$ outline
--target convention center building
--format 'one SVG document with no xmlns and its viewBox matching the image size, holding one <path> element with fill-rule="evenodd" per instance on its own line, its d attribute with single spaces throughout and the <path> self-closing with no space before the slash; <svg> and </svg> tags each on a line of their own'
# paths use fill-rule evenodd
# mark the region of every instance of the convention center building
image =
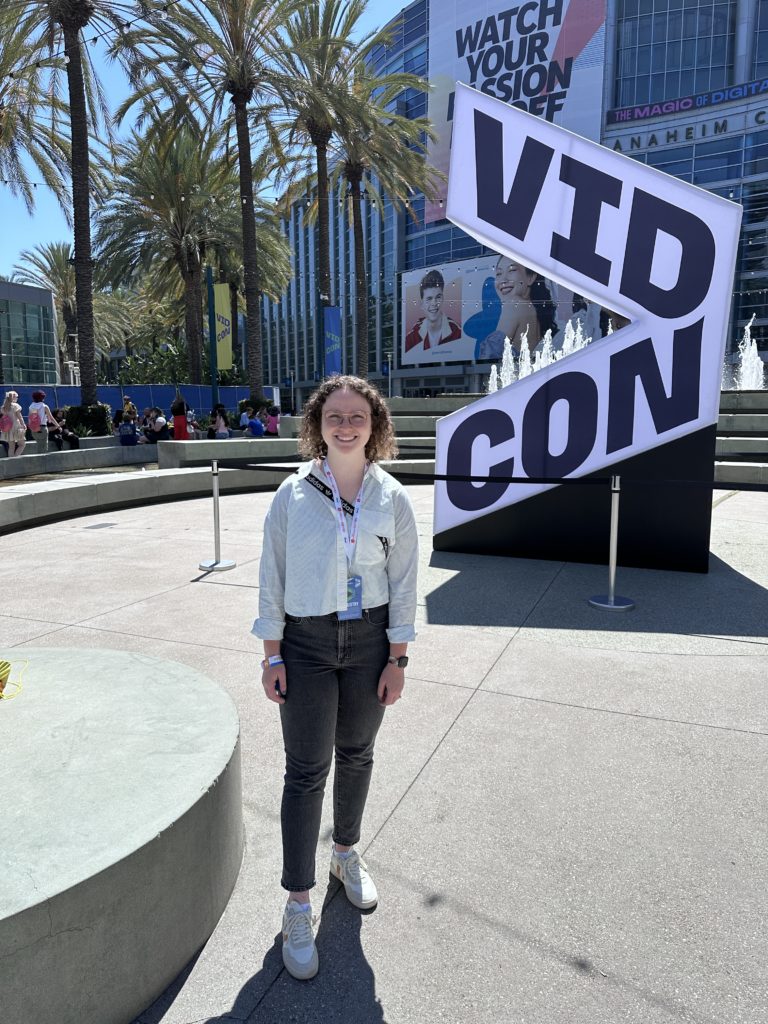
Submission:
<svg viewBox="0 0 768 1024">
<path fill-rule="evenodd" d="M 56 339 L 56 320 L 52 293 L 44 289 L 0 280 L 0 345 L 3 355 L 4 380 L 18 384 L 55 384 L 60 380 Z"/>
<path fill-rule="evenodd" d="M 635 159 L 744 206 L 727 348 L 734 351 L 745 325 L 754 314 L 753 337 L 765 349 L 768 314 L 768 0 L 524 0 L 513 7 L 501 0 L 417 0 L 393 19 L 390 42 L 373 55 L 377 71 L 408 71 L 430 79 L 431 93 L 404 92 L 397 109 L 410 117 L 429 115 L 438 138 L 429 148 L 430 163 L 447 175 L 450 156 L 451 118 L 455 83 L 461 81 Z M 497 255 L 445 219 L 445 194 L 429 202 L 415 194 L 399 213 L 385 200 L 382 215 L 369 200 L 363 202 L 369 293 L 369 377 L 392 394 L 410 396 L 483 390 L 492 364 L 499 359 L 501 293 Z M 296 406 L 328 369 L 316 274 L 316 233 L 303 202 L 298 202 L 284 226 L 293 249 L 294 278 L 280 302 L 265 301 L 264 361 L 266 381 L 286 388 L 294 384 Z M 348 206 L 340 192 L 330 200 L 332 305 L 340 310 L 341 371 L 356 373 L 354 249 Z M 553 334 L 561 335 L 571 314 L 579 318 L 588 337 L 607 329 L 605 312 L 556 285 L 552 286 Z M 439 293 L 439 311 L 427 305 Z"/>
</svg>

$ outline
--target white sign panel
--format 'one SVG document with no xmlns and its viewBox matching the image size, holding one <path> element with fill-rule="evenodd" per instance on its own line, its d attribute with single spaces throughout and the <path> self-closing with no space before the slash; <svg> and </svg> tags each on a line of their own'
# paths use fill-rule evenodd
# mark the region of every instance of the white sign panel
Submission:
<svg viewBox="0 0 768 1024">
<path fill-rule="evenodd" d="M 630 319 L 631 325 L 437 423 L 436 472 L 442 474 L 563 478 L 584 476 L 717 422 L 721 375 L 742 207 L 581 138 L 559 127 L 462 86 L 457 86 L 453 147 L 447 217 L 482 242 Z M 435 530 L 436 534 L 530 497 L 553 485 L 435 482 Z"/>
<path fill-rule="evenodd" d="M 429 74 L 430 80 L 429 117 L 439 138 L 429 146 L 430 163 L 444 173 L 448 172 L 455 87 L 457 81 L 465 82 L 480 91 L 597 140 L 600 136 L 605 37 L 605 0 L 529 0 L 514 7 L 499 0 L 475 0 L 470 5 L 462 0 L 430 0 L 429 31 Z M 436 200 L 426 206 L 426 223 L 443 219 L 444 211 Z"/>
</svg>

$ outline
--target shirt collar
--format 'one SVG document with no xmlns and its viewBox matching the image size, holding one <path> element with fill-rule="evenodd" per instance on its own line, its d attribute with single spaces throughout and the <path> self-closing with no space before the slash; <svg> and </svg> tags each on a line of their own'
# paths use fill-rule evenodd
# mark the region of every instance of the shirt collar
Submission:
<svg viewBox="0 0 768 1024">
<path fill-rule="evenodd" d="M 441 328 L 439 340 L 443 340 L 450 336 L 452 330 L 447 315 L 443 314 L 441 322 Z M 429 321 L 425 318 L 424 318 L 419 328 L 419 333 L 423 342 L 426 338 L 429 330 Z"/>
<path fill-rule="evenodd" d="M 301 464 L 296 474 L 299 479 L 305 479 L 311 472 L 315 471 L 315 475 L 324 476 L 322 472 L 322 466 L 318 467 L 314 459 L 311 459 L 306 462 Z M 384 471 L 379 467 L 377 463 L 372 463 L 369 465 L 368 476 L 373 477 L 378 483 L 382 483 Z"/>
</svg>

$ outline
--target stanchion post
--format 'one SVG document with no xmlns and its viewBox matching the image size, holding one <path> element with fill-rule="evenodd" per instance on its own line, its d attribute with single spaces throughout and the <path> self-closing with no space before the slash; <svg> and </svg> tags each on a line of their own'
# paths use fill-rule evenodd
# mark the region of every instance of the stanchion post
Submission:
<svg viewBox="0 0 768 1024">
<path fill-rule="evenodd" d="M 620 478 L 617 474 L 611 477 L 611 512 L 609 558 L 609 579 L 608 594 L 594 596 L 589 599 L 589 604 L 595 607 L 612 611 L 627 611 L 635 608 L 635 602 L 625 597 L 616 596 L 615 590 L 617 559 L 619 512 L 620 488 Z"/>
<path fill-rule="evenodd" d="M 214 546 L 215 556 L 213 560 L 205 560 L 198 564 L 201 571 L 225 571 L 236 567 L 236 562 L 232 560 L 222 560 L 220 556 L 220 521 L 219 498 L 219 471 L 218 460 L 213 460 L 211 465 L 212 475 L 213 508 L 214 520 Z"/>
</svg>

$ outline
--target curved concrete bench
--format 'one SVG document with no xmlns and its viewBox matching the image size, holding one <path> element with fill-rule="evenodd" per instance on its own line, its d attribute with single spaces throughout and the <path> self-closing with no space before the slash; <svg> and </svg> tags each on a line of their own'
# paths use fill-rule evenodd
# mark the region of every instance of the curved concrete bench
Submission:
<svg viewBox="0 0 768 1024">
<path fill-rule="evenodd" d="M 156 462 L 158 457 L 157 448 L 153 445 L 139 445 L 131 447 L 117 445 L 60 451 L 54 450 L 44 454 L 29 453 L 26 448 L 23 456 L 0 459 L 0 479 L 16 479 L 43 474 L 72 472 Z"/>
<path fill-rule="evenodd" d="M 93 514 L 131 506 L 212 496 L 212 481 L 210 468 L 155 470 L 29 483 L 21 483 L 0 487 L 0 534 L 70 517 Z M 297 463 L 276 461 L 260 471 L 222 470 L 219 477 L 221 493 L 243 493 L 275 490 L 288 474 L 296 470 Z M 406 483 L 409 473 L 434 473 L 434 460 L 402 460 L 382 464 Z"/>
<path fill-rule="evenodd" d="M 0 739 L 5 777 L 12 781 L 0 806 L 4 869 L 0 874 L 0 1018 L 4 1024 L 126 1024 L 154 1001 L 210 936 L 231 895 L 241 864 L 243 849 L 239 724 L 235 708 L 226 692 L 187 666 L 126 652 L 26 648 L 0 652 L 12 665 L 12 680 L 24 658 L 28 661 L 21 692 L 14 700 L 0 702 Z"/>
</svg>

